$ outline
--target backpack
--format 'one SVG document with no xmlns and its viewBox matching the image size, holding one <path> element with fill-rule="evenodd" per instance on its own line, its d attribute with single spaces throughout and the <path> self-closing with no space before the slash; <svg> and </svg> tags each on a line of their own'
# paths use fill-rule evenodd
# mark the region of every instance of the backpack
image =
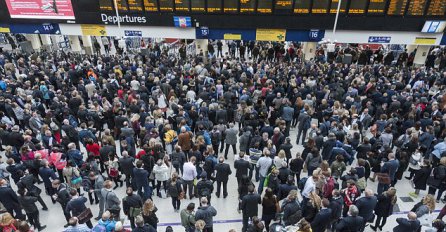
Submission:
<svg viewBox="0 0 446 232">
<path fill-rule="evenodd" d="M 326 183 L 324 184 L 323 189 L 323 194 L 325 198 L 330 198 L 332 196 L 332 192 L 335 188 L 335 181 L 333 177 L 329 177 Z"/>
<path fill-rule="evenodd" d="M 399 148 L 400 148 L 404 145 L 406 140 L 407 134 L 403 134 L 405 135 L 401 135 L 394 143 L 395 146 Z"/>
<path fill-rule="evenodd" d="M 210 136 L 208 132 L 206 130 L 203 134 L 203 136 L 205 140 L 206 145 L 211 145 L 212 143 L 211 137 Z"/>
<path fill-rule="evenodd" d="M 219 138 L 219 136 L 220 132 L 218 131 L 214 131 L 216 132 L 212 132 L 211 135 L 211 143 L 214 145 L 218 145 L 220 143 Z"/>
<path fill-rule="evenodd" d="M 106 231 L 106 226 L 101 224 L 98 224 L 90 231 L 95 232 L 106 232 L 107 230 Z"/>
<path fill-rule="evenodd" d="M 72 115 L 69 115 L 68 120 L 69 120 L 69 124 L 74 127 L 76 127 L 74 128 L 78 127 L 78 122 L 76 118 Z"/>
<path fill-rule="evenodd" d="M 298 183 L 298 188 L 300 191 L 304 191 L 303 190 L 308 179 L 308 177 L 304 177 L 300 179 Z"/>
</svg>

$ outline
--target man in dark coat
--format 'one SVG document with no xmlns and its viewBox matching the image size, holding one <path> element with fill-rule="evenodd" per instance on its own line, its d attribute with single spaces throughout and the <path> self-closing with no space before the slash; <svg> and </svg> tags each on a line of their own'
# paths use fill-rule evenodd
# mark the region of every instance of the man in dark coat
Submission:
<svg viewBox="0 0 446 232">
<path fill-rule="evenodd" d="M 53 199 L 60 203 L 62 210 L 64 213 L 65 218 L 67 222 L 67 224 L 63 227 L 68 227 L 68 222 L 71 216 L 65 209 L 70 199 L 69 188 L 67 185 L 68 184 L 61 183 L 60 180 L 57 179 L 52 181 L 52 186 L 55 190 L 56 194 L 54 196 L 53 194 Z"/>
<path fill-rule="evenodd" d="M 236 173 L 237 183 L 239 184 L 241 180 L 242 176 L 246 175 L 247 177 L 248 175 L 248 171 L 250 167 L 250 165 L 249 161 L 245 160 L 244 157 L 244 152 L 240 152 L 239 157 L 234 163 L 234 168 L 236 169 Z"/>
<path fill-rule="evenodd" d="M 371 189 L 366 189 L 365 192 L 365 196 L 357 200 L 355 204 L 357 207 L 359 211 L 359 216 L 363 217 L 365 221 L 364 223 L 371 222 L 373 222 L 374 218 L 374 214 L 373 212 L 377 203 L 377 197 L 376 197 Z"/>
<path fill-rule="evenodd" d="M 224 162 L 224 158 L 222 157 L 219 158 L 219 163 L 215 166 L 216 174 L 217 188 L 216 195 L 219 199 L 220 195 L 221 185 L 223 185 L 223 197 L 226 198 L 228 194 L 227 189 L 227 184 L 229 175 L 233 174 L 232 173 L 231 169 L 229 164 L 225 163 Z"/>
<path fill-rule="evenodd" d="M 133 170 L 133 175 L 132 184 L 135 186 L 139 196 L 144 199 L 151 198 L 151 189 L 150 189 L 148 177 L 149 175 L 148 171 L 143 168 L 143 161 L 139 159 L 136 163 L 136 167 Z"/>
<path fill-rule="evenodd" d="M 211 197 L 212 193 L 214 189 L 213 184 L 213 182 L 207 179 L 207 175 L 206 171 L 202 171 L 201 176 L 200 175 L 201 179 L 197 184 L 196 187 L 197 187 L 197 191 L 199 198 L 206 197 L 207 199 L 207 201 L 210 205 Z"/>
<path fill-rule="evenodd" d="M 253 217 L 258 215 L 258 205 L 261 204 L 261 198 L 259 194 L 255 193 L 254 192 L 255 188 L 253 185 L 249 185 L 248 188 L 248 194 L 246 195 L 242 198 L 241 209 L 243 212 L 243 225 L 242 232 L 246 232 L 248 227 L 248 223 L 249 219 Z"/>
<path fill-rule="evenodd" d="M 322 201 L 322 209 L 317 213 L 315 217 L 311 223 L 311 227 L 313 232 L 325 232 L 328 227 L 329 227 L 331 219 L 332 211 L 329 207 L 330 203 L 331 202 L 327 199 L 325 197 Z"/>
<path fill-rule="evenodd" d="M 25 219 L 24 215 L 22 213 L 17 194 L 16 194 L 12 188 L 8 186 L 7 180 L 3 179 L 0 179 L 0 201 L 6 209 L 14 218 L 19 219 Z"/>
<path fill-rule="evenodd" d="M 407 216 L 409 218 L 397 218 L 396 221 L 398 224 L 395 228 L 394 226 L 393 232 L 408 232 L 419 231 L 417 230 L 421 227 L 420 222 L 417 218 L 417 215 L 413 212 L 409 212 Z"/>
<path fill-rule="evenodd" d="M 399 167 L 399 161 L 395 159 L 395 154 L 391 153 L 389 153 L 388 157 L 388 161 L 384 163 L 381 169 L 380 173 L 387 173 L 389 176 L 392 184 L 393 182 L 394 184 L 395 176 L 395 175 Z M 389 184 L 379 183 L 378 186 L 378 192 L 377 190 L 378 195 L 382 194 L 382 192 L 387 190 L 390 186 Z"/>
<path fill-rule="evenodd" d="M 130 156 L 129 156 L 127 151 L 123 151 L 122 153 L 122 157 L 119 159 L 119 163 L 123 174 L 125 174 L 126 188 L 130 187 L 131 181 L 131 180 L 133 177 L 133 172 L 134 164 L 133 166 L 134 158 Z"/>
<path fill-rule="evenodd" d="M 348 216 L 341 219 L 339 223 L 336 226 L 336 231 L 340 232 L 355 231 L 362 231 L 365 221 L 362 217 L 358 215 L 359 213 L 358 209 L 355 205 L 351 205 L 348 212 Z"/>
<path fill-rule="evenodd" d="M 17 184 L 17 187 L 20 189 L 25 189 L 31 194 L 37 198 L 39 202 L 42 206 L 43 207 L 42 210 L 48 210 L 48 209 L 45 203 L 41 197 L 40 194 L 42 190 L 34 184 L 37 182 L 33 175 L 31 174 L 27 174 L 21 171 L 20 170 L 18 175 L 21 176 L 20 180 Z"/>
</svg>

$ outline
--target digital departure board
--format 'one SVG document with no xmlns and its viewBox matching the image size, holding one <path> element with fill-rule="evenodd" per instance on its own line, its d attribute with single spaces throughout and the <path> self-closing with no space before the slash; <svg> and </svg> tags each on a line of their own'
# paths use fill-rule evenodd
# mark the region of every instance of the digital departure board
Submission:
<svg viewBox="0 0 446 232">
<path fill-rule="evenodd" d="M 188 12 L 190 10 L 189 8 L 190 4 L 190 0 L 175 0 L 175 10 L 178 11 L 184 11 Z"/>
<path fill-rule="evenodd" d="M 330 13 L 335 14 L 337 13 L 337 9 L 339 2 L 339 0 L 332 0 L 330 9 Z M 347 0 L 342 0 L 341 3 L 341 5 L 339 11 L 341 13 L 346 13 L 347 3 L 348 3 Z M 354 1 L 356 0 L 351 0 Z"/>
<path fill-rule="evenodd" d="M 157 0 L 146 0 L 142 1 L 144 2 L 144 8 L 146 12 L 156 12 L 158 11 L 158 7 Z"/>
<path fill-rule="evenodd" d="M 420 16 L 424 15 L 425 8 L 426 6 L 427 0 L 411 0 L 409 3 L 407 14 L 408 15 L 416 16 Z"/>
<path fill-rule="evenodd" d="M 128 0 L 128 7 L 130 11 L 134 11 L 141 12 L 143 11 L 143 7 L 142 0 Z"/>
<path fill-rule="evenodd" d="M 255 12 L 256 4 L 256 0 L 240 0 L 240 13 L 253 13 Z"/>
<path fill-rule="evenodd" d="M 191 11 L 194 12 L 204 12 L 206 11 L 205 6 L 205 0 L 192 0 L 191 3 Z"/>
<path fill-rule="evenodd" d="M 446 9 L 446 1 L 444 0 L 431 0 L 428 8 L 427 15 L 430 16 L 444 16 Z"/>
<path fill-rule="evenodd" d="M 274 1 L 270 0 L 258 0 L 257 11 L 259 13 L 272 13 L 272 2 Z"/>
<path fill-rule="evenodd" d="M 170 12 L 174 10 L 174 0 L 159 0 L 159 7 L 160 11 Z"/>
<path fill-rule="evenodd" d="M 116 2 L 118 10 L 123 12 L 128 11 L 128 7 L 127 2 L 126 0 L 116 0 Z"/>
<path fill-rule="evenodd" d="M 367 4 L 367 0 L 351 0 L 350 3 L 350 5 L 348 13 L 351 14 L 364 14 L 366 11 Z"/>
<path fill-rule="evenodd" d="M 224 2 L 224 8 L 223 8 L 225 13 L 237 13 L 238 11 L 238 0 L 226 0 L 222 1 Z"/>
<path fill-rule="evenodd" d="M 328 11 L 329 4 L 329 0 L 313 0 L 313 2 L 312 13 L 319 14 L 327 13 Z"/>
<path fill-rule="evenodd" d="M 217 13 L 222 11 L 222 0 L 207 0 L 207 12 L 210 13 Z"/>
<path fill-rule="evenodd" d="M 367 14 L 383 14 L 385 13 L 385 9 L 387 1 L 388 0 L 370 0 L 369 7 L 367 12 L 369 13 Z"/>
<path fill-rule="evenodd" d="M 407 0 L 390 0 L 390 3 L 388 9 L 388 15 L 404 15 L 407 3 Z"/>
<path fill-rule="evenodd" d="M 293 1 L 291 0 L 277 0 L 275 4 L 275 11 L 278 13 L 291 13 L 293 5 Z"/>
<path fill-rule="evenodd" d="M 113 11 L 113 4 L 111 0 L 99 0 L 99 4 L 101 12 L 102 11 Z"/>
<path fill-rule="evenodd" d="M 310 13 L 311 1 L 312 0 L 295 0 L 294 7 L 294 13 L 301 14 L 306 14 Z"/>
</svg>

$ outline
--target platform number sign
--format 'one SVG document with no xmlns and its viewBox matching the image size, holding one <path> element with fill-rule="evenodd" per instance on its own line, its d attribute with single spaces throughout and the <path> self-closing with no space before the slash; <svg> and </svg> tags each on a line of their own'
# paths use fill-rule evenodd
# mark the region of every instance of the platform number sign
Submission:
<svg viewBox="0 0 446 232">
<path fill-rule="evenodd" d="M 207 27 L 202 27 L 200 28 L 201 36 L 204 37 L 208 37 L 209 35 L 209 28 Z"/>
<path fill-rule="evenodd" d="M 318 40 L 319 36 L 319 30 L 310 30 L 309 35 L 309 39 L 312 41 Z"/>
</svg>

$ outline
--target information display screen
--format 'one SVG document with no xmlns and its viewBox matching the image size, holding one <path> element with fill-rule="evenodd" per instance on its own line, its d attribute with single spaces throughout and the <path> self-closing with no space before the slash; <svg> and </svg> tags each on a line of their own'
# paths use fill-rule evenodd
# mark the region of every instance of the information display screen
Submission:
<svg viewBox="0 0 446 232">
<path fill-rule="evenodd" d="M 351 14 L 364 14 L 366 11 L 366 9 L 368 1 L 366 0 L 351 0 L 350 3 L 350 5 L 348 13 Z"/>
<path fill-rule="evenodd" d="M 337 9 L 339 2 L 339 0 L 332 0 L 330 9 L 330 13 L 335 14 L 337 13 Z M 346 0 L 342 0 L 339 12 L 342 13 L 346 13 L 347 3 L 347 1 Z M 351 0 L 354 1 L 356 0 Z"/>
<path fill-rule="evenodd" d="M 191 3 L 191 11 L 194 12 L 204 12 L 206 11 L 205 6 L 205 0 L 192 0 Z"/>
<path fill-rule="evenodd" d="M 187 12 L 191 9 L 189 9 L 190 4 L 190 0 L 175 0 L 175 10 L 178 11 L 183 11 Z"/>
<path fill-rule="evenodd" d="M 128 9 L 127 0 L 116 0 L 117 7 L 119 11 L 124 12 L 128 11 Z"/>
<path fill-rule="evenodd" d="M 292 11 L 293 5 L 293 1 L 291 0 L 277 0 L 275 4 L 275 11 L 278 13 L 291 13 Z"/>
<path fill-rule="evenodd" d="M 369 7 L 367 12 L 369 13 L 367 14 L 384 14 L 385 12 L 385 11 L 387 0 L 370 0 Z"/>
<path fill-rule="evenodd" d="M 159 7 L 160 11 L 163 11 L 170 12 L 174 10 L 174 0 L 159 0 Z"/>
<path fill-rule="evenodd" d="M 407 15 L 417 16 L 421 16 L 424 15 L 425 8 L 426 6 L 427 0 L 410 0 L 409 3 L 408 12 L 407 10 Z"/>
<path fill-rule="evenodd" d="M 217 13 L 222 11 L 222 0 L 207 0 L 207 11 L 210 13 Z"/>
<path fill-rule="evenodd" d="M 11 18 L 39 19 L 75 19 L 72 5 L 71 0 L 10 0 L 6 0 L 7 7 Z"/>
<path fill-rule="evenodd" d="M 99 0 L 99 6 L 101 11 L 113 11 L 113 4 L 111 0 Z"/>
<path fill-rule="evenodd" d="M 329 4 L 329 0 L 313 0 L 312 14 L 313 13 L 320 14 L 327 13 L 328 11 Z"/>
<path fill-rule="evenodd" d="M 272 13 L 272 4 L 273 0 L 258 0 L 257 12 L 260 13 Z"/>
<path fill-rule="evenodd" d="M 407 0 L 390 0 L 390 3 L 388 9 L 388 15 L 404 15 L 407 3 Z"/>
<path fill-rule="evenodd" d="M 141 12 L 143 11 L 143 7 L 142 0 L 128 0 L 128 7 L 130 11 L 134 11 Z"/>
<path fill-rule="evenodd" d="M 240 13 L 253 13 L 255 12 L 256 4 L 256 0 L 240 0 Z"/>
<path fill-rule="evenodd" d="M 227 13 L 237 13 L 238 11 L 238 0 L 225 0 L 223 1 L 224 3 L 224 12 Z"/>
<path fill-rule="evenodd" d="M 144 8 L 146 12 L 156 12 L 158 11 L 158 7 L 157 0 L 144 0 Z"/>
<path fill-rule="evenodd" d="M 311 1 L 312 0 L 295 0 L 294 7 L 294 13 L 301 14 L 306 14 L 310 13 Z"/>
<path fill-rule="evenodd" d="M 446 9 L 446 1 L 444 0 L 431 0 L 430 3 L 427 13 L 428 16 L 444 16 Z"/>
</svg>

